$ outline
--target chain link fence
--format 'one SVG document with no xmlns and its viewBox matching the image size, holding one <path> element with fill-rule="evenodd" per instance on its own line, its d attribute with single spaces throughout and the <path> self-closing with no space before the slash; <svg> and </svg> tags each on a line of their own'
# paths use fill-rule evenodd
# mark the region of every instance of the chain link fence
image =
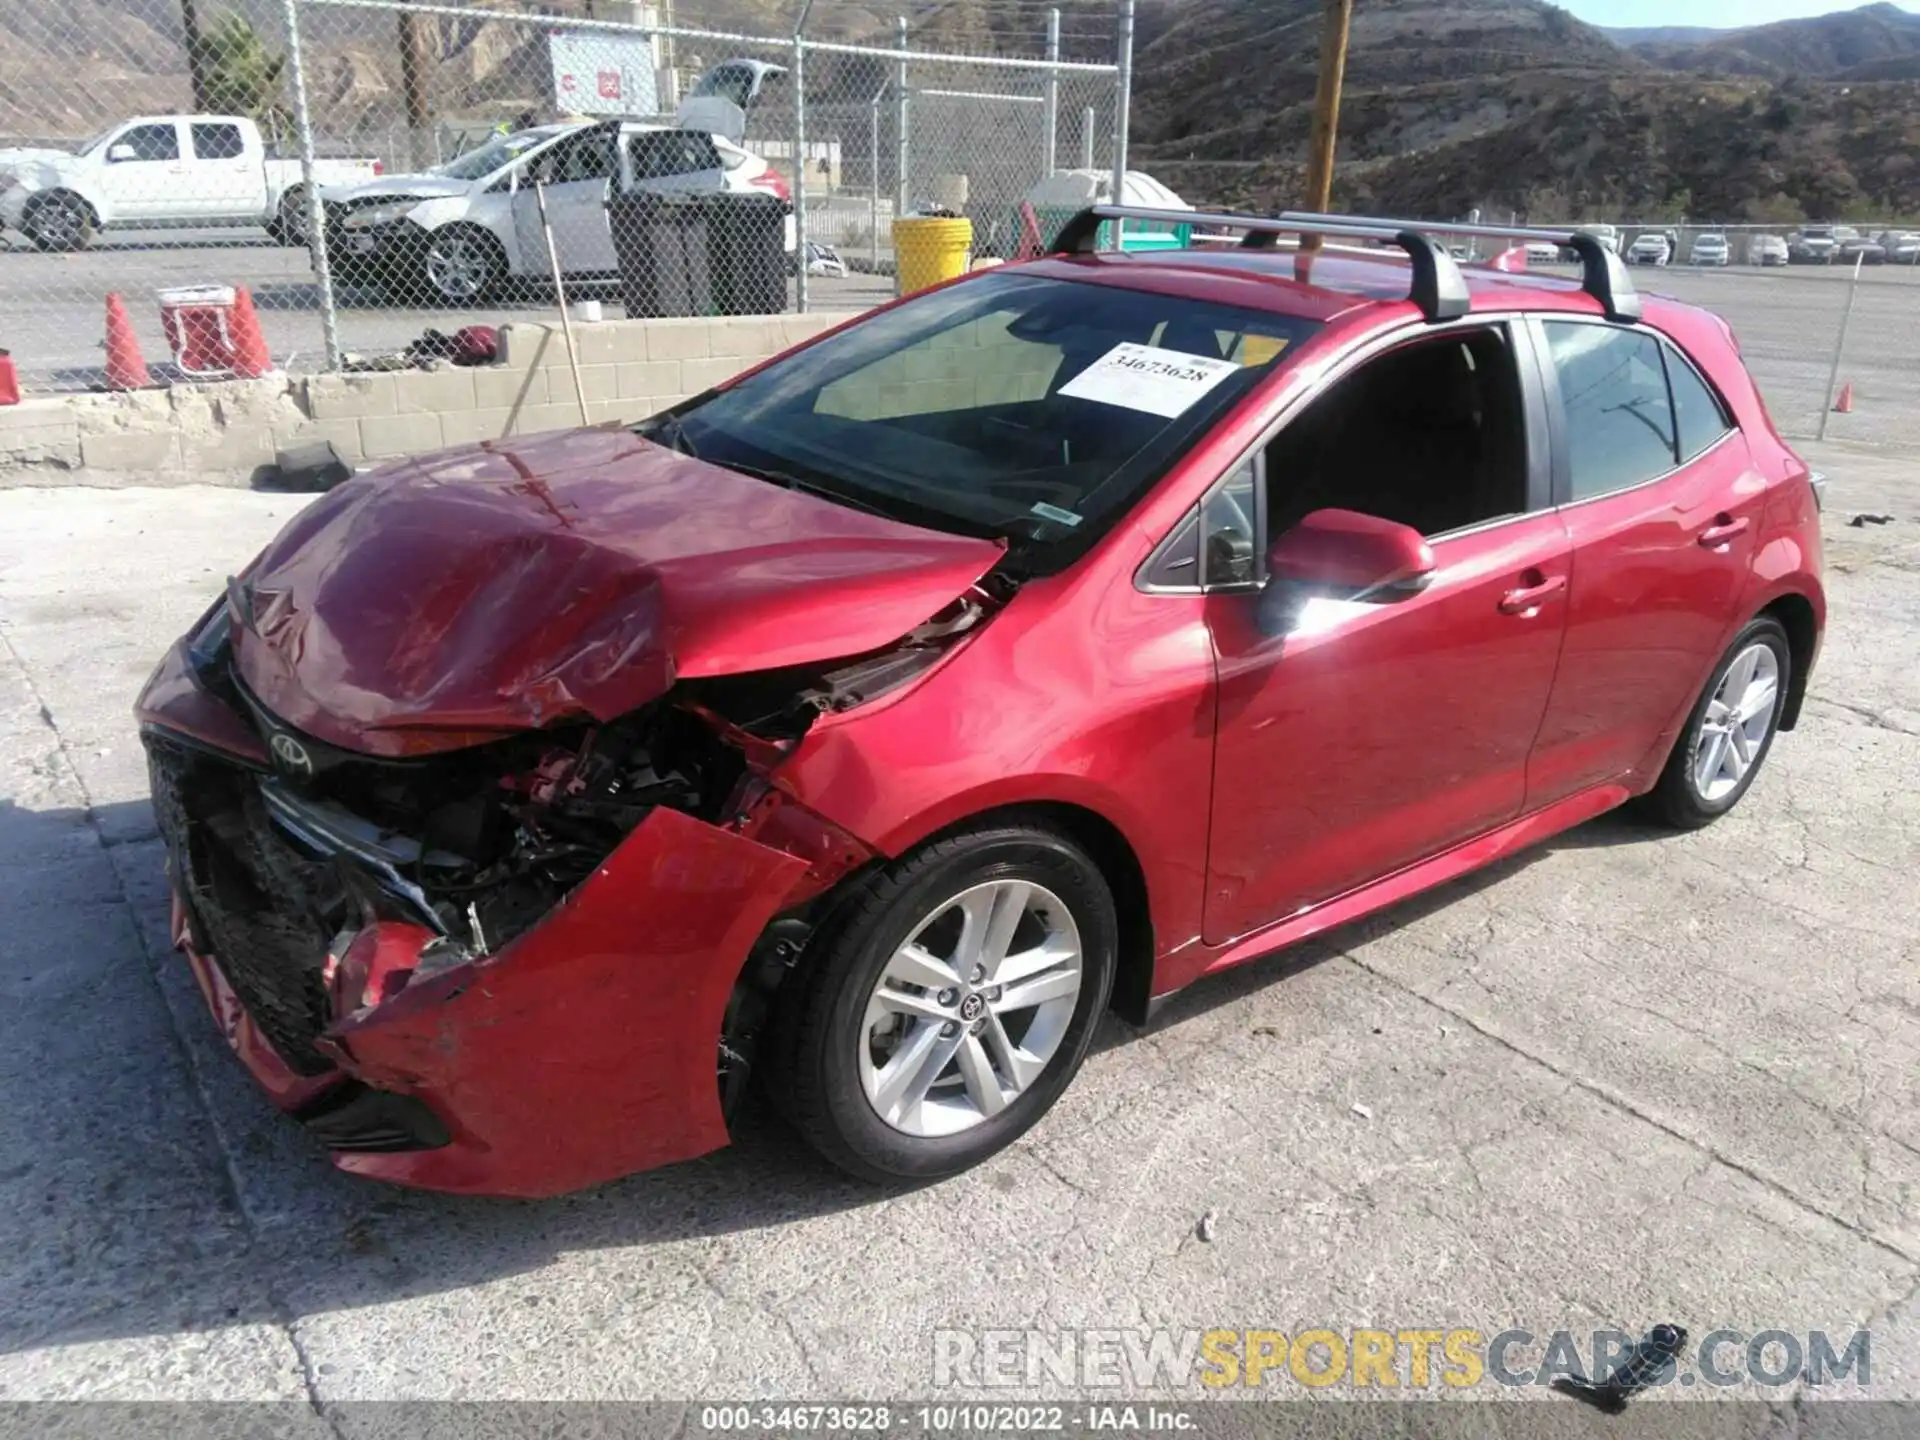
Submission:
<svg viewBox="0 0 1920 1440">
<path fill-rule="evenodd" d="M 216 369 L 241 287 L 257 313 L 273 365 L 295 371 L 382 363 L 456 344 L 461 329 L 553 313 L 563 293 L 578 314 L 716 314 L 864 308 L 894 293 L 894 219 L 924 211 L 954 211 L 972 221 L 975 255 L 1012 255 L 1024 241 L 1021 202 L 1054 170 L 1114 171 L 1125 143 L 1121 0 L 1021 0 L 978 0 L 957 23 L 950 5 L 916 4 L 905 18 L 878 16 L 845 0 L 462 0 L 24 0 L 0 21 L 0 339 L 30 391 L 86 389 L 105 383 L 108 294 L 123 298 L 131 333 L 157 379 Z"/>
</svg>

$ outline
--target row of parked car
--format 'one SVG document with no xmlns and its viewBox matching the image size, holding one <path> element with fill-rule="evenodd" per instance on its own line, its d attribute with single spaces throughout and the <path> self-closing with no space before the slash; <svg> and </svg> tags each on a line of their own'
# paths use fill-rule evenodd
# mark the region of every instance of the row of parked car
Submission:
<svg viewBox="0 0 1920 1440">
<path fill-rule="evenodd" d="M 1920 233 L 1890 229 L 1871 234 L 1846 225 L 1809 225 L 1789 236 L 1766 233 L 1747 236 L 1744 245 L 1744 264 L 1756 266 L 1782 266 L 1792 264 L 1851 264 L 1858 260 L 1866 264 L 1920 264 Z M 1676 262 L 1683 252 L 1679 234 L 1673 229 L 1643 231 L 1633 239 L 1624 253 L 1628 263 L 1661 266 Z M 1738 262 L 1739 248 L 1725 233 L 1708 231 L 1696 234 L 1686 248 L 1686 263 L 1698 266 L 1725 266 Z"/>
</svg>

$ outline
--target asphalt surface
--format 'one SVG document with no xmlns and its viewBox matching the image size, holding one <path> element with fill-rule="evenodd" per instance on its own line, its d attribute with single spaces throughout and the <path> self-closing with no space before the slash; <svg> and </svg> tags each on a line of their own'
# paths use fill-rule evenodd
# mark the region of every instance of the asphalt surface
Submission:
<svg viewBox="0 0 1920 1440">
<path fill-rule="evenodd" d="M 316 1434 L 378 1431 L 378 1417 L 344 1402 L 391 1399 L 975 1396 L 1089 1393 L 1043 1376 L 1032 1391 L 938 1389 L 932 1338 L 937 1327 L 1420 1328 L 1630 1329 L 1871 1332 L 1871 1383 L 1734 1390 L 1769 1402 L 1746 1412 L 1662 1407 L 1658 1433 L 1911 1434 L 1910 1414 L 1806 1404 L 1832 1395 L 1920 1398 L 1920 722 L 1920 517 L 1907 456 L 1829 445 L 1812 455 L 1834 477 L 1826 523 L 1833 620 L 1805 714 L 1735 815 L 1701 833 L 1675 837 L 1614 816 L 1319 942 L 1193 988 L 1142 1033 L 1112 1020 L 1060 1106 L 1016 1147 L 971 1174 L 920 1192 L 882 1193 L 839 1179 L 758 1111 L 722 1154 L 550 1203 L 455 1200 L 348 1180 L 262 1099 L 228 1052 L 167 940 L 162 863 L 129 703 L 156 656 L 303 500 L 228 490 L 11 490 L 0 502 L 0 1255 L 0 1398 L 279 1399 Z M 1562 1397 L 1483 1386 L 1464 1395 L 1538 1401 L 1518 1435 L 1585 1411 Z M 1849 527 L 1861 510 L 1893 514 L 1887 526 Z M 1283 1376 L 1265 1395 L 1308 1394 Z"/>
<path fill-rule="evenodd" d="M 214 284 L 249 286 L 274 362 L 291 371 L 323 369 L 325 350 L 322 320 L 308 252 L 276 245 L 257 230 L 239 229 L 108 232 L 82 253 L 46 255 L 12 232 L 0 238 L 0 347 L 12 351 L 26 390 L 83 390 L 100 382 L 104 363 L 105 294 L 118 291 L 126 302 L 144 357 L 158 374 L 170 357 L 156 296 L 164 288 Z M 518 316 L 549 319 L 555 312 L 552 285 L 525 284 L 465 312 L 394 305 L 373 289 L 347 287 L 337 291 L 340 344 L 349 352 L 380 354 L 403 349 L 430 327 L 449 334 L 468 324 L 502 324 Z M 892 295 L 890 278 L 856 274 L 845 277 L 810 276 L 810 305 L 821 310 L 862 309 Z M 615 317 L 621 314 L 617 285 L 582 286 L 582 296 L 602 299 Z"/>
</svg>

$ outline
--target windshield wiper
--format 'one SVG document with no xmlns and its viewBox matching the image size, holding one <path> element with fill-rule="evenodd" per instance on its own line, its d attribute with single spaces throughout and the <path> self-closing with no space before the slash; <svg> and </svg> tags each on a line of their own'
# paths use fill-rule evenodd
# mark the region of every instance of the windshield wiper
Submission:
<svg viewBox="0 0 1920 1440">
<path fill-rule="evenodd" d="M 849 506 L 883 518 L 897 519 L 882 507 L 866 500 L 779 469 L 728 461 L 724 467 L 788 489 Z"/>
<path fill-rule="evenodd" d="M 684 423 L 679 416 L 669 415 L 651 426 L 645 433 L 646 438 L 652 439 L 692 458 L 700 458 L 697 450 L 686 433 Z"/>
</svg>

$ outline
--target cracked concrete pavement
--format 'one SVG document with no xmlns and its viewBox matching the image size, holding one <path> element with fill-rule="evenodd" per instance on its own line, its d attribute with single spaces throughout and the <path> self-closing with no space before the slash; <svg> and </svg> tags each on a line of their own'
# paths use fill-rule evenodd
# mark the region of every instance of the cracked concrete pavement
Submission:
<svg viewBox="0 0 1920 1440">
<path fill-rule="evenodd" d="M 289 1400 L 323 1433 L 367 1399 L 909 1396 L 932 1394 L 935 1327 L 1421 1328 L 1640 1329 L 1873 1330 L 1871 1397 L 1920 1398 L 1920 609 L 1920 516 L 1909 463 L 1892 454 L 1829 447 L 1812 457 L 1834 476 L 1826 522 L 1833 619 L 1805 717 L 1736 815 L 1698 835 L 1666 836 L 1608 816 L 1512 862 L 1178 997 L 1143 1035 L 1114 1021 L 1055 1113 L 993 1164 L 942 1186 L 890 1196 L 839 1179 L 757 1112 L 728 1152 L 546 1204 L 444 1199 L 345 1179 L 257 1094 L 221 1042 L 166 938 L 161 862 L 129 703 L 156 656 L 303 499 L 220 490 L 7 492 L 0 501 L 0 1252 L 0 1398 L 179 1398 Z M 1792 1388 L 1754 1393 L 1806 1430 Z M 1884 528 L 1847 525 L 1863 509 L 1897 516 Z"/>
</svg>

